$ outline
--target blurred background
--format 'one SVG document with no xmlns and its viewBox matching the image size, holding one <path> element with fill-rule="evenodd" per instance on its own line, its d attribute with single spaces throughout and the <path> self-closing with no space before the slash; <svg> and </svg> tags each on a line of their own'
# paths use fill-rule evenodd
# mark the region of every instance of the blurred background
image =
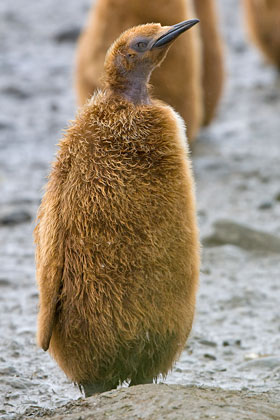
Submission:
<svg viewBox="0 0 280 420">
<path fill-rule="evenodd" d="M 183 353 L 174 370 L 167 378 L 167 383 L 206 385 L 263 392 L 269 390 L 280 391 L 280 327 L 279 319 L 280 273 L 280 81 L 278 71 L 249 40 L 241 2 L 234 0 L 217 0 L 221 33 L 224 41 L 225 71 L 226 75 L 223 95 L 215 118 L 207 128 L 201 128 L 192 146 L 192 160 L 195 173 L 199 222 L 203 247 L 200 286 L 196 317 L 191 336 Z M 2 0 L 0 4 L 0 272 L 0 367 L 1 393 L 0 414 L 10 419 L 17 418 L 17 414 L 33 407 L 55 407 L 80 395 L 48 355 L 36 347 L 36 320 L 38 297 L 35 276 L 34 250 L 32 234 L 37 210 L 57 144 L 69 121 L 74 118 L 77 108 L 74 86 L 74 67 L 77 38 L 85 23 L 92 4 L 91 0 L 45 0 L 41 2 L 33 0 Z"/>
</svg>

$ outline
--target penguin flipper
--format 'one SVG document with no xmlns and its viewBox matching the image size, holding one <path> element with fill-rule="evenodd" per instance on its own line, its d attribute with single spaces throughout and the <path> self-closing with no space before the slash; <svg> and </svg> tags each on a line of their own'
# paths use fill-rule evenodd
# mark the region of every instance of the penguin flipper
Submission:
<svg viewBox="0 0 280 420">
<path fill-rule="evenodd" d="M 55 323 L 57 310 L 57 306 L 59 299 L 59 293 L 62 275 L 63 270 L 58 268 L 51 276 L 46 276 L 46 275 L 41 278 L 40 291 L 40 307 L 38 315 L 38 322 L 37 343 L 44 351 L 48 350 L 52 334 L 53 328 Z"/>
<path fill-rule="evenodd" d="M 64 267 L 64 242 L 65 233 L 60 216 L 60 193 L 57 189 L 54 194 L 52 183 L 53 179 L 50 179 L 47 190 L 39 210 L 38 217 L 38 222 L 34 232 L 34 237 L 36 245 L 36 266 L 37 270 L 36 274 L 39 290 L 39 307 L 38 320 L 37 343 L 43 350 L 48 351 L 53 329 L 56 319 Z"/>
</svg>

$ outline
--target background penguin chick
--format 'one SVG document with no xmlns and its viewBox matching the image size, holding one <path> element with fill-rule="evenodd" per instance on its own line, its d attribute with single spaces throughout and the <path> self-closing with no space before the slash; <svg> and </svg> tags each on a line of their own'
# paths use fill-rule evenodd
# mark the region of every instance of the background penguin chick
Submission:
<svg viewBox="0 0 280 420">
<path fill-rule="evenodd" d="M 76 86 L 78 101 L 80 105 L 84 104 L 97 88 L 102 86 L 101 79 L 106 51 L 119 34 L 130 27 L 149 22 L 159 22 L 163 25 L 170 25 L 175 22 L 186 20 L 193 16 L 192 4 L 191 0 L 117 0 L 97 0 L 90 13 L 88 24 L 86 28 L 79 39 L 77 51 Z M 188 140 L 192 141 L 196 136 L 202 121 L 203 106 L 202 102 L 201 75 L 198 32 L 195 28 L 176 41 L 161 67 L 155 70 L 151 80 L 153 88 L 153 95 L 171 105 L 184 119 L 187 126 Z"/>
<path fill-rule="evenodd" d="M 252 41 L 258 46 L 268 60 L 270 62 L 280 69 L 280 0 L 243 0 L 246 24 Z"/>
<path fill-rule="evenodd" d="M 215 116 L 223 90 L 225 76 L 224 63 L 224 55 L 222 39 L 219 29 L 218 11 L 216 5 L 216 0 L 193 0 L 196 14 L 200 21 L 199 30 L 200 30 L 202 54 L 202 80 L 203 94 L 204 116 L 203 124 L 207 125 L 212 121 Z"/>
<path fill-rule="evenodd" d="M 83 387 L 87 396 L 114 388 L 123 381 L 130 381 L 131 385 L 150 382 L 160 374 L 166 375 L 183 349 L 192 326 L 199 272 L 199 246 L 192 172 L 186 150 L 187 146 L 183 121 L 167 104 L 149 98 L 147 85 L 151 71 L 162 61 L 173 39 L 198 21 L 192 21 L 165 28 L 158 24 L 143 25 L 129 30 L 122 34 L 109 50 L 105 62 L 105 90 L 96 93 L 82 109 L 60 143 L 60 148 L 51 172 L 44 197 L 38 213 L 38 223 L 35 230 L 37 277 L 40 293 L 40 305 L 38 321 L 38 343 L 44 350 L 48 349 L 59 365 L 71 380 Z"/>
</svg>

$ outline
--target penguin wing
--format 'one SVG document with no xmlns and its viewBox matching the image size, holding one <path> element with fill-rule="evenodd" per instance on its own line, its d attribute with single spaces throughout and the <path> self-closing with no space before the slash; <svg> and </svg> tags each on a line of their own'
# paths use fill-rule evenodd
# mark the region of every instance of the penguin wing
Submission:
<svg viewBox="0 0 280 420">
<path fill-rule="evenodd" d="M 40 277 L 38 280 L 39 284 L 40 296 L 40 302 L 39 307 L 38 320 L 37 343 L 44 351 L 48 350 L 56 317 L 57 307 L 59 300 L 59 294 L 62 275 L 63 269 L 60 267 L 55 268 L 54 266 L 50 268 L 45 266 L 43 269 L 39 269 Z"/>
<path fill-rule="evenodd" d="M 51 176 L 41 205 L 38 212 L 37 225 L 34 232 L 34 236 L 36 245 L 36 274 L 39 290 L 39 307 L 38 320 L 37 343 L 44 351 L 48 350 L 56 318 L 57 308 L 62 281 L 64 265 L 64 243 L 65 231 L 62 224 L 60 214 L 60 202 L 61 192 L 59 188 L 59 183 Z"/>
</svg>

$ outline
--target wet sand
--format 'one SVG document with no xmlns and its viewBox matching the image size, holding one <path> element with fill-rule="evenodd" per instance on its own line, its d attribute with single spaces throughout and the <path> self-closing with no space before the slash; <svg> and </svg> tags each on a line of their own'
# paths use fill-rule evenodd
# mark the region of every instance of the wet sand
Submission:
<svg viewBox="0 0 280 420">
<path fill-rule="evenodd" d="M 247 43 L 243 29 L 240 10 L 235 0 L 219 1 L 221 17 L 226 46 L 227 74 L 226 91 L 216 120 L 209 128 L 202 130 L 194 146 L 192 156 L 196 180 L 199 221 L 203 246 L 201 276 L 196 318 L 191 336 L 180 359 L 166 380 L 167 384 L 188 385 L 190 394 L 196 397 L 199 387 L 211 387 L 208 396 L 216 407 L 216 418 L 227 419 L 218 407 L 221 396 L 230 394 L 234 401 L 249 397 L 254 399 L 255 413 L 243 418 L 262 419 L 255 404 L 271 406 L 276 413 L 267 418 L 280 419 L 280 405 L 277 395 L 280 389 L 280 335 L 279 312 L 280 290 L 280 252 L 277 248 L 280 238 L 280 171 L 279 167 L 280 119 L 280 82 L 275 70 L 264 62 L 259 53 Z M 16 419 L 25 412 L 22 418 L 36 417 L 40 411 L 45 416 L 66 415 L 67 408 L 57 408 L 80 398 L 80 393 L 65 377 L 47 353 L 37 348 L 35 342 L 38 295 L 36 286 L 32 232 L 43 186 L 62 131 L 75 114 L 75 100 L 72 86 L 75 39 L 85 20 L 90 1 L 58 1 L 51 0 L 24 2 L 3 0 L 0 5 L 1 22 L 0 31 L 0 93 L 0 313 L 0 380 L 1 386 L 0 415 L 4 419 Z M 135 391 L 145 399 L 161 391 L 143 388 Z M 166 393 L 179 395 L 184 396 L 184 387 L 164 387 Z M 112 395 L 117 399 L 126 392 L 134 392 L 123 389 Z M 157 396 L 155 404 L 157 408 L 167 396 Z M 193 398 L 194 409 L 206 412 Z M 102 405 L 105 397 L 98 397 L 97 403 Z M 134 397 L 136 406 L 142 402 Z M 133 396 L 129 394 L 128 401 L 133 401 Z"/>
</svg>

